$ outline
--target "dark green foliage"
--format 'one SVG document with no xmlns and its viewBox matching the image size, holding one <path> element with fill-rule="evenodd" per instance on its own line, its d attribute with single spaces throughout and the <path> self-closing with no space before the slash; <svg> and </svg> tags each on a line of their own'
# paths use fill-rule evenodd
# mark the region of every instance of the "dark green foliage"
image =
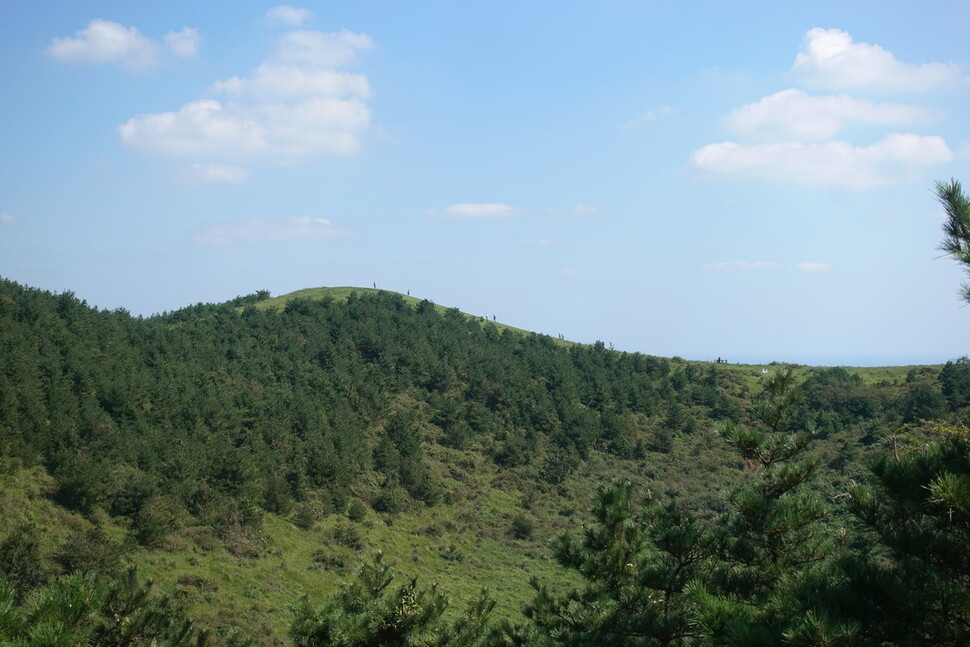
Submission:
<svg viewBox="0 0 970 647">
<path fill-rule="evenodd" d="M 373 509 L 379 512 L 394 514 L 398 513 L 404 510 L 407 505 L 407 494 L 401 487 L 389 487 L 383 489 L 377 497 L 373 504 Z"/>
<path fill-rule="evenodd" d="M 347 516 L 351 521 L 358 522 L 364 521 L 367 513 L 367 507 L 359 498 L 353 498 L 348 507 Z"/>
<path fill-rule="evenodd" d="M 218 530 L 259 527 L 261 509 L 284 515 L 306 500 L 328 501 L 328 508 L 344 510 L 355 481 L 376 470 L 382 492 L 368 494 L 377 509 L 399 512 L 414 500 L 434 506 L 445 496 L 439 471 L 432 469 L 425 453 L 432 440 L 450 448 L 485 452 L 506 468 L 523 470 L 532 478 L 559 486 L 594 452 L 601 449 L 631 458 L 641 456 L 669 395 L 682 392 L 683 400 L 671 413 L 678 430 L 691 433 L 708 411 L 738 411 L 740 398 L 721 369 L 696 370 L 687 365 L 672 373 L 666 360 L 608 350 L 604 345 L 563 347 L 546 336 L 502 330 L 453 310 L 440 313 L 430 305 L 410 306 L 401 296 L 388 293 L 351 294 L 347 301 L 292 299 L 281 312 L 254 307 L 269 296 L 263 291 L 222 304 L 200 304 L 149 318 L 93 309 L 70 293 L 54 295 L 0 279 L 0 350 L 0 436 L 4 453 L 43 463 L 55 478 L 55 500 L 87 515 L 99 510 L 128 518 L 140 542 L 157 546 L 180 521 L 209 523 Z"/>
<path fill-rule="evenodd" d="M 80 573 L 60 578 L 43 587 L 28 592 L 21 603 L 17 604 L 17 590 L 13 584 L 0 578 L 0 644 L 30 647 L 73 647 L 80 645 L 147 647 L 203 647 L 206 636 L 193 630 L 191 623 L 169 598 L 152 594 L 150 585 L 138 583 L 133 571 L 128 571 L 115 579 L 105 580 L 90 574 Z"/>
<path fill-rule="evenodd" d="M 361 536 L 359 531 L 355 526 L 343 524 L 333 528 L 332 535 L 334 542 L 350 549 L 359 551 L 365 548 L 364 540 Z"/>
<path fill-rule="evenodd" d="M 852 492 L 852 509 L 870 531 L 876 546 L 885 550 L 846 560 L 845 568 L 852 591 L 867 604 L 856 606 L 855 611 L 865 623 L 866 633 L 880 639 L 893 638 L 873 617 L 891 614 L 893 630 L 903 631 L 917 644 L 966 644 L 970 633 L 970 472 L 970 429 L 937 424 L 931 439 L 883 458 L 873 466 L 875 483 Z"/>
<path fill-rule="evenodd" d="M 136 515 L 134 520 L 133 529 L 136 539 L 141 545 L 156 548 L 162 546 L 166 538 L 178 528 L 181 515 L 180 509 L 172 501 L 165 497 L 156 496 L 149 499 Z"/>
<path fill-rule="evenodd" d="M 535 529 L 535 521 L 526 515 L 522 514 L 518 514 L 512 519 L 510 532 L 513 538 L 522 540 L 531 538 Z"/>
<path fill-rule="evenodd" d="M 295 505 L 291 519 L 296 526 L 304 530 L 310 529 L 325 516 L 325 510 L 322 503 L 314 500 L 302 502 Z"/>
<path fill-rule="evenodd" d="M 297 647 L 400 647 L 411 646 L 446 647 L 472 647 L 483 644 L 487 637 L 486 622 L 494 604 L 483 593 L 459 620 L 449 623 L 441 618 L 449 602 L 434 585 L 428 588 L 419 587 L 414 579 L 396 588 L 391 586 L 395 577 L 380 553 L 376 553 L 370 563 L 364 565 L 355 578 L 323 606 L 315 607 L 305 598 L 295 609 L 290 635 Z"/>
<path fill-rule="evenodd" d="M 936 384 L 923 382 L 912 385 L 903 401 L 903 423 L 909 423 L 936 419 L 944 415 L 947 409 L 947 401 Z"/>
<path fill-rule="evenodd" d="M 0 575 L 12 584 L 15 590 L 25 592 L 38 586 L 48 579 L 49 574 L 46 564 L 46 557 L 42 554 L 40 530 L 34 525 L 29 523 L 22 523 L 0 542 Z"/>
<path fill-rule="evenodd" d="M 560 446 L 553 447 L 549 452 L 543 462 L 541 473 L 541 478 L 548 483 L 555 485 L 561 483 L 566 480 L 581 463 L 581 458 L 577 450 L 571 444 L 564 447 Z"/>
<path fill-rule="evenodd" d="M 804 400 L 804 407 L 793 410 L 792 414 L 800 427 L 813 426 L 822 431 L 838 431 L 873 420 L 883 420 L 890 424 L 895 421 L 887 418 L 895 408 L 890 397 L 885 395 L 883 390 L 866 385 L 857 373 L 851 373 L 843 367 L 833 367 L 813 371 L 807 378 L 801 388 Z"/>
<path fill-rule="evenodd" d="M 727 497 L 728 508 L 718 521 L 715 532 L 717 565 L 698 589 L 701 622 L 716 644 L 744 646 L 781 644 L 786 632 L 803 633 L 806 613 L 815 613 L 811 600 L 795 595 L 804 582 L 823 569 L 825 560 L 832 553 L 835 534 L 822 523 L 827 511 L 825 504 L 810 486 L 817 471 L 817 461 L 805 454 L 813 435 L 806 431 L 789 433 L 802 397 L 795 388 L 792 369 L 782 369 L 769 379 L 761 396 L 753 403 L 752 416 L 760 428 L 741 428 L 727 422 L 721 433 L 745 462 L 746 480 Z"/>
<path fill-rule="evenodd" d="M 622 647 L 689 644 L 699 631 L 690 590 L 692 581 L 708 568 L 710 559 L 708 532 L 698 521 L 673 504 L 661 505 L 648 498 L 639 509 L 633 502 L 631 484 L 623 484 L 600 492 L 594 512 L 595 525 L 586 527 L 581 540 L 563 537 L 556 546 L 556 558 L 565 566 L 576 571 L 586 579 L 586 586 L 561 596 L 535 581 L 536 598 L 525 611 L 532 623 L 517 629 L 505 628 L 505 640 L 512 644 L 585 646 L 612 645 Z"/>
<path fill-rule="evenodd" d="M 939 381 L 944 395 L 951 411 L 970 406 L 970 359 L 965 356 L 953 361 L 948 361 L 944 366 L 939 376 Z"/>
<path fill-rule="evenodd" d="M 970 198 L 964 193 L 960 182 L 954 178 L 947 182 L 936 182 L 935 189 L 938 200 L 944 208 L 947 219 L 943 227 L 945 236 L 940 245 L 940 249 L 962 265 L 966 271 L 970 274 Z M 964 300 L 970 301 L 970 284 L 963 284 L 961 291 L 961 295 Z"/>
<path fill-rule="evenodd" d="M 66 575 L 77 572 L 90 572 L 112 576 L 117 575 L 122 567 L 122 558 L 124 554 L 124 546 L 118 542 L 112 540 L 99 528 L 94 527 L 84 530 L 74 530 L 54 554 L 53 560 Z"/>
<path fill-rule="evenodd" d="M 791 370 L 785 368 L 771 377 L 751 408 L 751 417 L 759 428 L 746 428 L 727 422 L 721 433 L 743 461 L 747 478 L 727 496 L 725 511 L 710 523 L 675 504 L 660 505 L 650 497 L 639 511 L 632 503 L 632 486 L 627 483 L 601 492 L 594 512 L 596 525 L 584 528 L 582 542 L 564 536 L 555 549 L 560 562 L 585 577 L 586 586 L 561 596 L 536 583 L 536 599 L 526 611 L 532 624 L 504 631 L 506 641 L 514 644 L 587 646 L 600 645 L 641 646 L 666 645 L 780 645 L 786 638 L 799 644 L 827 644 L 812 641 L 818 632 L 838 633 L 829 626 L 820 627 L 812 599 L 799 594 L 820 572 L 833 544 L 822 522 L 826 506 L 809 489 L 817 464 L 803 456 L 812 435 L 807 432 L 788 433 L 800 400 Z"/>
<path fill-rule="evenodd" d="M 62 459 L 58 458 L 53 474 L 57 485 L 54 494 L 54 499 L 66 507 L 82 513 L 88 513 L 105 498 L 104 466 L 84 453 L 79 451 L 69 455 Z"/>
</svg>

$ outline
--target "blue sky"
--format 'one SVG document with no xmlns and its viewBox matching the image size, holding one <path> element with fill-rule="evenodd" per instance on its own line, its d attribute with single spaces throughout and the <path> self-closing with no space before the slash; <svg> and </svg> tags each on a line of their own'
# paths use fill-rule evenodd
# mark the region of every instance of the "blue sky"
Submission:
<svg viewBox="0 0 970 647">
<path fill-rule="evenodd" d="M 264 288 L 276 295 L 311 286 L 376 285 L 536 331 L 584 342 L 605 341 L 617 349 L 684 358 L 864 365 L 941 362 L 970 353 L 965 340 L 970 314 L 957 298 L 962 271 L 937 252 L 943 217 L 932 191 L 935 180 L 970 179 L 970 50 L 965 46 L 970 4 L 891 2 L 316 2 L 288 5 L 239 1 L 141 3 L 6 0 L 0 4 L 0 276 L 34 287 L 72 292 L 92 305 L 147 315 L 202 301 L 219 302 Z"/>
</svg>

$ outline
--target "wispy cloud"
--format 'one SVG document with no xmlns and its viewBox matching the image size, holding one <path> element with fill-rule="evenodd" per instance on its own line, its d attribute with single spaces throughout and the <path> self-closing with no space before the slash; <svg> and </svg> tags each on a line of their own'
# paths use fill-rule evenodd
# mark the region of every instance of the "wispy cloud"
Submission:
<svg viewBox="0 0 970 647">
<path fill-rule="evenodd" d="M 577 203 L 571 206 L 563 208 L 559 207 L 537 208 L 515 206 L 503 203 L 458 203 L 450 206 L 440 211 L 433 209 L 427 210 L 427 215 L 441 215 L 446 217 L 472 219 L 504 218 L 512 216 L 583 216 L 595 214 L 600 211 L 597 207 L 583 203 Z"/>
<path fill-rule="evenodd" d="M 444 214 L 451 217 L 462 218 L 502 218 L 510 216 L 517 210 L 513 207 L 503 203 L 461 203 L 450 206 L 444 210 Z"/>
<path fill-rule="evenodd" d="M 692 153 L 692 163 L 697 168 L 721 174 L 749 178 L 821 186 L 832 186 L 858 190 L 897 183 L 908 178 L 907 170 L 914 165 L 928 165 L 953 160 L 953 153 L 941 137 L 907 134 L 891 134 L 874 144 L 867 146 L 856 146 L 846 142 L 834 141 L 818 144 L 805 144 L 793 142 L 753 145 L 745 145 L 730 141 L 706 146 Z"/>
<path fill-rule="evenodd" d="M 297 26 L 303 24 L 312 18 L 312 12 L 306 9 L 294 7 L 290 5 L 281 5 L 271 8 L 266 15 L 272 23 L 293 26 Z"/>
<path fill-rule="evenodd" d="M 164 36 L 164 42 L 167 49 L 177 56 L 184 58 L 191 58 L 195 56 L 202 41 L 202 37 L 197 29 L 189 27 L 183 27 L 179 32 L 170 32 Z"/>
<path fill-rule="evenodd" d="M 65 62 L 99 64 L 118 63 L 133 69 L 145 68 L 157 65 L 162 47 L 157 41 L 143 34 L 137 28 L 102 19 L 95 19 L 72 36 L 53 39 L 46 51 L 49 56 Z M 203 38 L 198 30 L 191 27 L 184 27 L 180 30 L 169 32 L 163 37 L 164 49 L 181 58 L 193 58 L 197 53 Z"/>
<path fill-rule="evenodd" d="M 128 27 L 108 20 L 96 19 L 90 22 L 86 28 L 76 31 L 73 36 L 53 39 L 46 52 L 51 56 L 62 61 L 89 63 L 120 63 L 133 68 L 141 68 L 151 66 L 157 63 L 159 50 L 158 43 L 143 35 L 136 27 Z"/>
<path fill-rule="evenodd" d="M 0 226 L 12 226 L 18 223 L 20 221 L 11 214 L 7 212 L 0 212 Z"/>
<path fill-rule="evenodd" d="M 855 42 L 850 34 L 838 29 L 814 28 L 807 32 L 789 74 L 793 78 L 808 86 L 833 89 L 868 88 L 886 91 L 906 93 L 923 92 L 952 82 L 962 75 L 957 65 L 934 62 L 921 64 L 909 64 L 898 61 L 892 53 L 877 45 Z"/>
<path fill-rule="evenodd" d="M 176 179 L 182 182 L 193 184 L 226 183 L 237 184 L 245 182 L 249 178 L 249 173 L 246 169 L 236 166 L 211 163 L 207 164 L 195 163 L 180 174 Z"/>
<path fill-rule="evenodd" d="M 922 107 L 890 103 L 875 103 L 846 95 L 830 96 L 811 96 L 799 89 L 788 89 L 769 96 L 735 110 L 727 118 L 728 127 L 739 135 L 759 141 L 775 140 L 820 141 L 831 138 L 846 126 L 853 123 L 889 125 L 910 125 L 929 121 L 931 115 Z"/>
<path fill-rule="evenodd" d="M 732 271 L 773 270 L 780 269 L 781 266 L 777 263 L 772 261 L 727 261 L 725 262 L 718 262 L 705 265 L 705 269 L 717 271 Z"/>
<path fill-rule="evenodd" d="M 809 262 L 804 262 L 796 265 L 796 268 L 802 271 L 809 272 L 824 272 L 831 271 L 833 266 L 829 263 Z"/>
<path fill-rule="evenodd" d="M 118 127 L 121 139 L 128 146 L 155 153 L 234 161 L 258 158 L 269 158 L 291 162 L 308 156 L 324 154 L 349 155 L 360 150 L 362 134 L 370 127 L 370 110 L 365 100 L 371 94 L 366 76 L 341 72 L 337 68 L 354 62 L 359 54 L 373 46 L 369 36 L 344 30 L 339 32 L 291 31 L 280 37 L 275 53 L 248 76 L 231 78 L 213 83 L 209 95 L 226 99 L 204 98 L 187 103 L 177 111 L 137 115 Z"/>
<path fill-rule="evenodd" d="M 352 230 L 335 227 L 329 220 L 322 218 L 299 217 L 289 218 L 261 218 L 225 223 L 208 227 L 196 233 L 193 238 L 198 243 L 215 246 L 225 246 L 235 244 L 273 243 L 293 241 L 312 242 L 323 242 L 337 237 L 353 234 Z"/>
</svg>

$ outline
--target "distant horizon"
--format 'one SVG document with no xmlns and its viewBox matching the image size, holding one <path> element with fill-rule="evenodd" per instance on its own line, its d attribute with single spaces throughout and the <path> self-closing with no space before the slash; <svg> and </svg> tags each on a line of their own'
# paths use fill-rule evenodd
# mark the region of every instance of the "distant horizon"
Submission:
<svg viewBox="0 0 970 647">
<path fill-rule="evenodd" d="M 882 355 L 804 355 L 785 358 L 774 357 L 767 355 L 747 354 L 743 353 L 734 358 L 727 357 L 728 364 L 762 366 L 774 364 L 789 364 L 817 368 L 829 368 L 833 367 L 854 368 L 902 367 L 919 366 L 943 366 L 949 361 L 956 361 L 961 356 L 956 356 L 941 360 L 934 358 L 930 361 L 922 361 L 926 357 L 915 355 L 896 354 Z M 715 358 L 710 359 L 692 356 L 683 358 L 693 361 L 709 361 L 713 362 Z"/>
</svg>

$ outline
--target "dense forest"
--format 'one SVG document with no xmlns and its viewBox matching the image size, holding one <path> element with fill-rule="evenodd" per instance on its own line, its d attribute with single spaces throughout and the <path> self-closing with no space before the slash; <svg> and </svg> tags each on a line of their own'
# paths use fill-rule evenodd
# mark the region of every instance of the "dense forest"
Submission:
<svg viewBox="0 0 970 647">
<path fill-rule="evenodd" d="M 970 434 L 962 424 L 970 410 L 970 359 L 880 374 L 843 368 L 743 367 L 661 358 L 527 333 L 398 294 L 366 289 L 273 299 L 265 290 L 220 304 L 201 304 L 147 318 L 93 308 L 69 292 L 57 294 L 0 281 L 0 643 L 19 645 L 533 645 L 970 645 Z M 379 543 L 416 519 L 411 560 L 498 572 L 508 560 L 548 560 L 549 568 L 515 591 L 461 592 L 456 603 L 427 576 L 397 573 Z M 277 574 L 292 571 L 300 537 L 317 540 L 311 566 L 318 590 L 275 586 L 287 608 L 229 603 L 229 581 L 243 577 L 234 565 L 274 562 Z M 948 253 L 969 266 L 970 207 L 956 182 L 936 188 L 945 206 L 952 207 Z M 153 585 L 137 572 L 137 563 L 160 575 L 184 566 L 174 586 Z M 217 577 L 205 569 L 215 555 L 228 565 Z M 496 607 L 496 595 L 519 608 Z"/>
</svg>

